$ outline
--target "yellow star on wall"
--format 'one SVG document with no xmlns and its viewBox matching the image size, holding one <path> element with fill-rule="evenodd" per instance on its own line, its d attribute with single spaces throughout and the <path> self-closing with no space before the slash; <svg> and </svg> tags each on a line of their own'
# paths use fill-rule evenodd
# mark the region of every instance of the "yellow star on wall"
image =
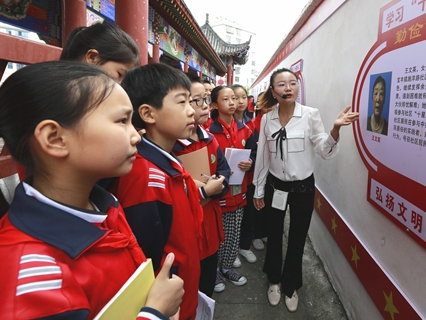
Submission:
<svg viewBox="0 0 426 320">
<path fill-rule="evenodd" d="M 321 209 L 321 204 L 322 206 L 321 202 L 321 198 L 319 196 L 317 199 L 317 208 L 319 212 Z"/>
<path fill-rule="evenodd" d="M 357 248 L 355 244 L 355 247 L 352 247 L 351 245 L 352 255 L 351 261 L 354 261 L 357 269 L 357 261 L 361 259 L 360 258 L 357 253 Z"/>
<path fill-rule="evenodd" d="M 385 292 L 383 292 L 386 302 L 386 307 L 385 305 L 384 311 L 386 311 L 390 313 L 392 320 L 394 320 L 394 315 L 395 313 L 399 314 L 399 312 L 395 306 L 393 302 L 393 295 L 391 291 L 388 297 Z"/>
<path fill-rule="evenodd" d="M 337 225 L 335 221 L 335 217 L 331 219 L 332 223 L 332 227 L 331 228 L 334 232 L 335 235 L 336 233 L 336 231 Z"/>
</svg>

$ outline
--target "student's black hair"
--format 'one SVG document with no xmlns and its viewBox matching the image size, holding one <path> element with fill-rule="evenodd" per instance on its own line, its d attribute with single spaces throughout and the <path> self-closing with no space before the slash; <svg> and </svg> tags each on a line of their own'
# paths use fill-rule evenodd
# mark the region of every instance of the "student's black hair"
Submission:
<svg viewBox="0 0 426 320">
<path fill-rule="evenodd" d="M 100 60 L 99 65 L 111 61 L 122 63 L 128 63 L 137 64 L 139 60 L 139 50 L 137 45 L 133 39 L 126 33 L 118 27 L 107 24 L 96 23 L 88 27 L 79 27 L 73 30 L 68 37 L 64 45 L 60 58 L 60 60 L 77 61 L 81 61 L 86 53 L 91 49 L 97 50 L 99 54 Z"/>
<path fill-rule="evenodd" d="M 204 79 L 202 83 L 212 84 L 211 83 L 209 80 L 205 79 Z"/>
<path fill-rule="evenodd" d="M 187 76 L 181 71 L 163 63 L 152 63 L 147 65 L 130 70 L 123 79 L 122 86 L 129 96 L 134 110 L 132 121 L 133 125 L 139 128 L 146 128 L 146 124 L 141 118 L 138 111 L 140 106 L 144 104 L 147 104 L 157 109 L 162 109 L 164 97 L 172 90 L 180 88 L 186 89 L 187 91 L 191 92 L 191 83 Z"/>
<path fill-rule="evenodd" d="M 245 92 L 247 96 L 248 94 L 248 93 L 246 89 L 246 88 L 239 84 L 234 84 L 231 86 L 231 90 L 232 88 L 233 90 L 239 88 L 243 89 Z"/>
<path fill-rule="evenodd" d="M 227 86 L 218 86 L 214 88 L 211 93 L 211 99 L 212 103 L 217 103 L 220 91 L 226 88 L 231 88 Z M 212 119 L 216 119 L 219 115 L 219 113 L 217 109 L 215 107 L 213 110 L 212 108 L 210 115 Z"/>
<path fill-rule="evenodd" d="M 260 100 L 258 97 L 258 103 L 259 103 L 264 107 L 268 108 L 273 106 L 277 104 L 277 100 L 273 97 L 272 91 L 273 87 L 273 83 L 276 76 L 281 73 L 288 72 L 294 75 L 297 81 L 298 79 L 297 74 L 291 70 L 286 68 L 281 68 L 276 70 L 272 73 L 270 77 L 269 88 L 265 92 L 260 98 Z"/>
<path fill-rule="evenodd" d="M 0 134 L 13 158 L 25 166 L 27 174 L 31 175 L 38 161 L 33 155 L 30 145 L 30 141 L 35 129 L 40 122 L 48 119 L 56 121 L 63 127 L 72 128 L 78 125 L 85 114 L 96 107 L 109 96 L 115 83 L 105 72 L 100 69 L 84 63 L 65 61 L 50 61 L 27 66 L 10 75 L 0 88 Z"/>
<path fill-rule="evenodd" d="M 197 75 L 188 73 L 186 73 L 186 75 L 190 81 L 192 85 L 194 83 L 198 83 L 202 84 L 202 83 Z"/>
</svg>

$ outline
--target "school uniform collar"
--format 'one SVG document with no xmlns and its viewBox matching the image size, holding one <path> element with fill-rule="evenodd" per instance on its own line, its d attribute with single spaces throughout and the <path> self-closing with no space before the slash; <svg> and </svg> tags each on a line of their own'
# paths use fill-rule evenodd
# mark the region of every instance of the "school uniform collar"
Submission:
<svg viewBox="0 0 426 320">
<path fill-rule="evenodd" d="M 253 120 L 248 116 L 249 115 L 243 114 L 243 115 L 243 123 L 245 124 L 251 121 Z"/>
<path fill-rule="evenodd" d="M 218 121 L 216 117 L 213 122 L 211 124 L 209 129 L 210 133 L 219 133 L 223 132 L 223 130 L 222 126 Z"/>
<path fill-rule="evenodd" d="M 210 135 L 209 135 L 207 131 L 199 125 L 198 125 L 196 129 L 197 134 L 199 141 L 203 141 L 207 143 L 213 139 L 214 138 Z M 197 142 L 191 138 L 187 138 L 189 139 L 179 139 L 178 138 L 177 143 L 182 145 L 184 146 L 188 146 L 195 142 Z M 173 148 L 176 149 L 178 148 Z"/>
<path fill-rule="evenodd" d="M 201 125 L 197 126 L 197 131 L 198 139 L 201 140 L 205 140 L 203 141 L 207 142 L 213 139 L 213 138 Z"/>
<path fill-rule="evenodd" d="M 103 220 L 107 217 L 107 211 L 112 205 L 118 208 L 118 201 L 108 192 L 99 186 L 95 185 L 90 195 L 90 199 L 95 206 L 99 209 L 99 212 L 65 205 L 54 201 L 42 195 L 28 184 L 22 182 L 16 187 L 14 199 L 10 207 L 8 216 L 10 221 L 16 228 L 33 237 L 49 244 L 63 251 L 72 258 L 76 257 L 97 241 L 104 236 L 107 231 L 102 229 L 91 223 Z"/>
<path fill-rule="evenodd" d="M 172 154 L 170 154 L 165 151 L 160 147 L 148 139 L 144 136 L 140 143 L 137 145 L 138 153 L 143 157 L 156 165 L 160 168 L 170 176 L 173 177 L 179 175 L 181 175 L 181 171 L 178 170 L 172 166 L 172 162 L 176 164 L 182 169 L 182 165 L 180 160 Z"/>
<path fill-rule="evenodd" d="M 293 113 L 293 117 L 302 117 L 302 105 L 297 102 L 295 102 L 295 108 Z M 271 119 L 279 119 L 279 107 L 278 105 L 275 109 L 270 112 L 271 116 Z"/>
<path fill-rule="evenodd" d="M 213 133 L 219 133 L 223 132 L 223 130 L 222 126 L 218 121 L 216 117 L 210 127 L 210 132 Z M 239 130 L 245 127 L 246 125 L 233 116 L 233 118 L 235 122 L 237 125 L 237 129 Z"/>
<path fill-rule="evenodd" d="M 240 121 L 234 116 L 233 117 L 235 122 L 236 122 L 238 130 L 242 129 L 242 128 L 246 127 L 245 123 L 244 123 Z"/>
</svg>

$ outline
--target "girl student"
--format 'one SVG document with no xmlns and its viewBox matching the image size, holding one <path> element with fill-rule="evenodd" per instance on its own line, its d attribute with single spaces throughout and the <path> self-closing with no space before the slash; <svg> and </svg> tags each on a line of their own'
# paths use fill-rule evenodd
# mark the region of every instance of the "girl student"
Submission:
<svg viewBox="0 0 426 320">
<path fill-rule="evenodd" d="M 254 210 L 254 224 L 255 228 L 254 232 L 253 247 L 257 250 L 263 250 L 266 246 L 263 244 L 267 242 L 266 221 L 264 213 L 263 215 L 263 210 Z M 260 126 L 261 120 L 263 115 L 275 109 L 275 105 L 269 108 L 265 108 L 261 105 L 260 101 L 260 97 L 265 93 L 260 91 L 257 98 L 256 111 L 256 115 L 252 122 L 254 124 L 254 128 L 255 133 L 260 134 Z"/>
<path fill-rule="evenodd" d="M 127 72 L 136 66 L 139 61 L 139 50 L 134 40 L 126 33 L 118 27 L 107 24 L 96 23 L 88 27 L 77 27 L 71 32 L 66 41 L 59 60 L 76 61 L 84 62 L 99 67 L 105 70 L 108 75 L 120 84 Z"/>
<path fill-rule="evenodd" d="M 205 183 L 200 181 L 200 177 L 193 177 L 196 184 L 199 189 L 200 200 L 203 208 L 202 237 L 201 269 L 199 286 L 199 290 L 210 297 L 213 295 L 217 273 L 218 256 L 217 254 L 220 243 L 224 241 L 222 214 L 219 201 L 228 191 L 228 182 L 230 174 L 230 169 L 217 140 L 201 126 L 206 123 L 209 116 L 210 95 L 207 95 L 205 88 L 198 78 L 193 78 L 188 76 L 191 82 L 191 105 L 195 112 L 194 117 L 196 128 L 188 139 L 178 139 L 173 149 L 173 153 L 178 156 L 196 151 L 206 147 L 207 149 L 207 159 L 210 170 L 206 174 L 212 176 Z M 216 292 L 222 292 L 225 288 L 224 284 L 216 289 Z"/>
<path fill-rule="evenodd" d="M 247 192 L 246 194 L 247 204 L 244 209 L 243 219 L 241 224 L 240 239 L 240 245 L 239 254 L 245 258 L 248 263 L 255 263 L 257 259 L 254 253 L 250 249 L 251 244 L 254 237 L 254 212 L 256 211 L 253 204 L 254 185 L 252 183 L 253 171 L 245 174 L 247 175 Z M 236 107 L 234 117 L 236 119 L 247 126 L 253 132 L 256 144 L 258 139 L 258 134 L 255 130 L 254 122 L 252 120 L 245 112 L 248 106 L 248 97 L 246 89 L 242 86 L 238 84 L 235 84 L 230 87 L 233 89 L 236 100 Z M 242 265 L 238 257 L 234 263 L 234 268 Z"/>
<path fill-rule="evenodd" d="M 259 133 L 255 132 L 255 127 L 253 122 L 251 118 L 245 112 L 248 106 L 248 95 L 247 91 L 243 86 L 238 84 L 235 84 L 230 87 L 233 89 L 235 95 L 236 101 L 236 107 L 234 115 L 235 118 L 249 127 L 255 135 L 255 136 L 257 140 L 258 134 Z"/>
<path fill-rule="evenodd" d="M 7 213 L 0 221 L 0 255 L 7 258 L 0 265 L 0 302 L 0 313 L 6 319 L 92 319 L 114 295 L 142 262 L 146 259 L 135 238 L 115 197 L 94 183 L 102 177 L 125 175 L 131 170 L 140 136 L 131 124 L 132 105 L 124 90 L 99 68 L 76 62 L 51 61 L 28 66 L 11 75 L 0 88 L 0 132 L 12 156 L 32 173 L 28 178 L 17 186 L 14 198 Z M 145 307 L 139 312 L 138 319 L 167 319 L 177 313 L 183 294 L 183 281 L 175 276 L 169 279 L 169 272 L 175 256 L 171 253 L 150 290 Z"/>
<path fill-rule="evenodd" d="M 217 86 L 212 90 L 211 97 L 213 109 L 211 113 L 212 120 L 214 119 L 209 128 L 210 133 L 216 138 L 224 154 L 226 148 L 250 149 L 251 153 L 248 161 L 241 161 L 238 165 L 239 169 L 246 172 L 253 170 L 256 157 L 257 144 L 251 130 L 245 125 L 234 118 L 236 98 L 232 89 L 225 86 Z M 240 228 L 246 203 L 247 181 L 247 175 L 245 175 L 244 180 L 241 185 L 234 185 L 230 186 L 229 190 L 220 200 L 225 237 L 225 241 L 220 245 L 218 253 L 218 265 L 216 286 L 215 291 L 219 290 L 223 285 L 225 278 L 235 285 L 240 286 L 245 284 L 248 280 L 233 269 L 233 265 L 237 257 L 239 248 Z"/>
<path fill-rule="evenodd" d="M 134 40 L 126 33 L 118 27 L 107 24 L 96 23 L 88 27 L 77 27 L 70 33 L 63 47 L 60 60 L 71 61 L 77 61 L 101 68 L 114 80 L 120 83 L 129 70 L 135 67 L 139 61 L 139 50 Z M 22 181 L 27 175 L 23 166 L 18 165 L 18 173 Z M 101 184 L 106 186 L 110 184 L 110 179 L 104 179 Z"/>
<path fill-rule="evenodd" d="M 266 218 L 268 240 L 265 260 L 263 270 L 267 275 L 270 284 L 267 295 L 269 302 L 272 306 L 278 305 L 283 291 L 287 309 L 291 312 L 296 312 L 298 305 L 298 298 L 297 291 L 302 285 L 302 261 L 304 246 L 312 215 L 315 191 L 314 171 L 315 153 L 319 154 L 325 160 L 330 159 L 338 153 L 339 147 L 338 143 L 340 127 L 351 124 L 358 119 L 359 114 L 355 112 L 349 112 L 350 106 L 346 107 L 335 119 L 333 127 L 329 133 L 325 132 L 321 117 L 318 109 L 302 105 L 296 102 L 299 91 L 298 76 L 290 69 L 283 68 L 275 71 L 271 75 L 269 89 L 260 97 L 260 104 L 264 108 L 268 108 L 278 105 L 275 109 L 262 117 L 258 147 L 262 151 L 256 161 L 253 183 L 255 185 L 254 204 L 257 210 L 264 208 Z M 283 268 L 282 265 L 282 254 L 283 228 L 287 205 L 290 210 L 290 221 L 287 250 Z"/>
</svg>

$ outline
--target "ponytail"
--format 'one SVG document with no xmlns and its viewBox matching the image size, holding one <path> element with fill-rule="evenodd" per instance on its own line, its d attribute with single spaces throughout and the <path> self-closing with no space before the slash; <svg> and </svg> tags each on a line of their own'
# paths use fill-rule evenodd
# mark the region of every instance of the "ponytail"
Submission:
<svg viewBox="0 0 426 320">
<path fill-rule="evenodd" d="M 210 115 L 213 120 L 217 118 L 218 118 L 219 114 L 219 113 L 217 109 L 213 109 L 210 114 Z"/>
</svg>

